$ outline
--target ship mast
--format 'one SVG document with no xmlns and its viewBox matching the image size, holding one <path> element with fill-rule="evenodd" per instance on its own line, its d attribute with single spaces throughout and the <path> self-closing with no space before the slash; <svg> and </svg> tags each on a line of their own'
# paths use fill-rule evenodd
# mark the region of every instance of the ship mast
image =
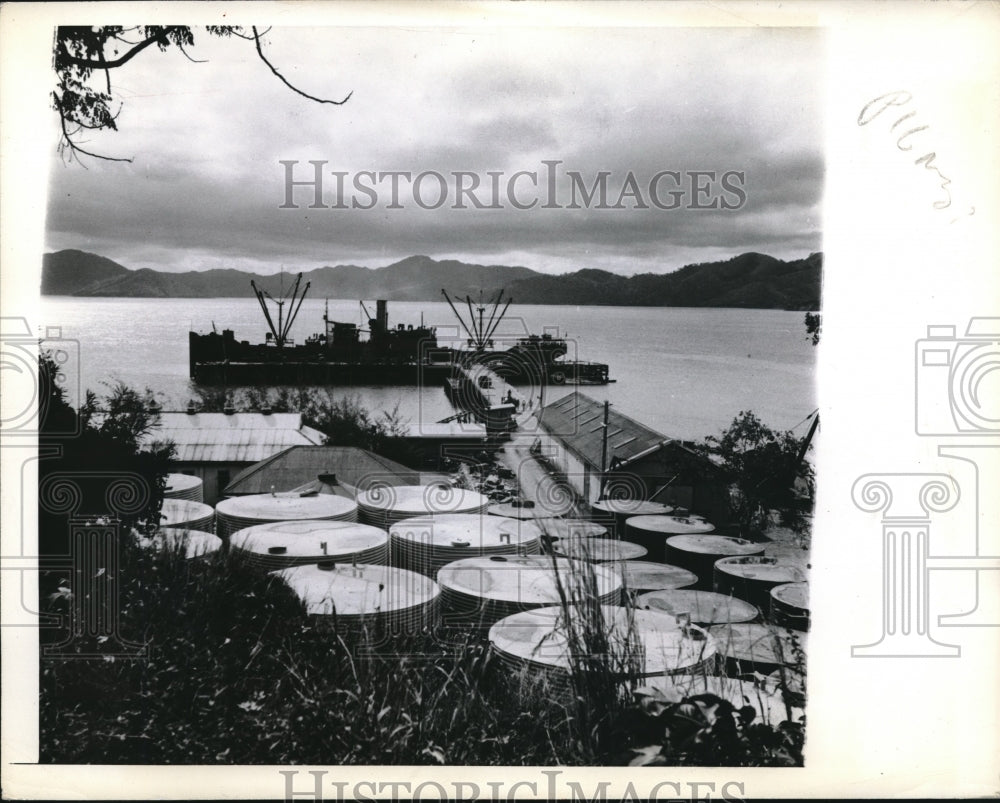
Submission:
<svg viewBox="0 0 1000 803">
<path fill-rule="evenodd" d="M 471 297 L 467 295 L 464 301 L 469 314 L 467 319 L 458 309 L 446 290 L 442 289 L 442 293 L 462 327 L 468 335 L 470 343 L 476 351 L 482 351 L 488 348 L 492 342 L 492 337 L 498 327 L 513 299 L 508 297 L 506 304 L 502 307 L 504 291 L 501 289 L 490 303 L 492 304 L 488 320 L 483 320 L 487 308 L 480 297 L 480 302 L 474 309 Z M 461 305 L 463 300 L 455 295 L 454 301 Z"/>
<path fill-rule="evenodd" d="M 283 292 L 283 275 L 278 299 L 262 288 L 258 288 L 255 282 L 251 279 L 251 286 L 260 305 L 277 348 L 282 348 L 288 340 L 288 335 L 311 285 L 308 281 L 303 289 L 299 292 L 302 276 L 301 272 L 297 277 L 293 286 L 287 294 Z M 278 316 L 278 322 L 276 327 L 268 306 L 268 300 L 272 301 L 277 306 Z M 289 303 L 289 312 L 286 321 L 284 317 L 284 307 L 285 303 Z"/>
</svg>

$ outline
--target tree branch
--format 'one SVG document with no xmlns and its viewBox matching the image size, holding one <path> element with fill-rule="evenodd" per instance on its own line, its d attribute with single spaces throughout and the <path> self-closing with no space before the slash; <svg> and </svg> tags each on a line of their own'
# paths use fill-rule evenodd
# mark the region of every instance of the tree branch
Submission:
<svg viewBox="0 0 1000 803">
<path fill-rule="evenodd" d="M 115 122 L 119 113 L 112 114 L 108 104 L 114 101 L 110 71 L 122 67 L 154 43 L 165 51 L 175 44 L 188 61 L 203 63 L 189 54 L 185 46 L 194 42 L 189 28 L 182 26 L 154 27 L 150 26 L 122 28 L 114 26 L 106 28 L 59 27 L 56 35 L 54 68 L 59 80 L 56 91 L 52 92 L 54 108 L 60 116 L 61 134 L 58 150 L 65 160 L 72 161 L 73 156 L 88 156 L 106 161 L 132 163 L 132 158 L 105 156 L 82 147 L 73 139 L 85 130 L 117 129 Z M 300 89 L 287 80 L 264 53 L 261 38 L 270 31 L 270 26 L 262 32 L 252 25 L 250 35 L 240 26 L 207 26 L 208 33 L 215 36 L 233 36 L 254 42 L 258 57 L 286 87 L 302 97 L 320 104 L 343 105 L 353 96 L 353 90 L 340 100 L 326 99 L 314 96 Z M 104 74 L 106 92 L 102 93 L 88 84 L 94 70 Z M 129 49 L 119 57 L 109 60 L 107 53 L 117 55 L 116 43 L 124 43 Z M 137 33 L 144 38 L 137 42 L 130 41 L 126 36 Z"/>
<path fill-rule="evenodd" d="M 248 35 L 243 33 L 235 28 L 230 29 L 230 34 L 237 37 L 247 41 L 254 41 L 254 35 Z M 264 36 L 271 30 L 272 26 L 270 26 L 264 31 L 259 33 L 259 36 Z"/>
<path fill-rule="evenodd" d="M 66 119 L 64 115 L 60 114 L 61 129 L 64 142 L 70 148 L 71 154 L 83 154 L 95 158 L 107 161 L 118 162 L 133 162 L 133 158 L 119 158 L 106 156 L 91 152 L 81 147 L 74 142 L 66 126 Z"/>
<path fill-rule="evenodd" d="M 194 63 L 207 63 L 207 60 L 201 60 L 193 58 L 185 49 L 182 44 L 178 44 L 178 47 L 182 54 L 190 61 Z"/>
<path fill-rule="evenodd" d="M 270 69 L 275 76 L 280 80 L 290 89 L 301 96 L 316 102 L 324 104 L 341 105 L 345 104 L 353 94 L 353 90 L 340 101 L 320 98 L 310 95 L 291 84 L 274 66 L 263 53 L 260 36 L 255 25 L 251 27 L 257 52 L 260 58 Z"/>
<path fill-rule="evenodd" d="M 105 58 L 102 50 L 100 54 L 100 59 L 106 79 L 106 85 L 107 93 L 110 97 L 112 91 L 110 75 L 110 69 Z"/>
<path fill-rule="evenodd" d="M 138 44 L 119 58 L 111 61 L 85 59 L 70 54 L 64 43 L 60 42 L 61 53 L 60 58 L 69 65 L 92 69 L 112 69 L 122 66 L 148 47 L 161 40 L 162 36 L 152 36 Z"/>
</svg>

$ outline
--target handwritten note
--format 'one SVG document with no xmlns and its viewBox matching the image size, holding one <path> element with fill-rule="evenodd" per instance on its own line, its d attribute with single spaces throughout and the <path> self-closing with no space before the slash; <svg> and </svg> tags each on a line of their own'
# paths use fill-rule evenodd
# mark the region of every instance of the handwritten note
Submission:
<svg viewBox="0 0 1000 803">
<path fill-rule="evenodd" d="M 911 107 L 898 116 L 889 128 L 889 133 L 897 137 L 895 143 L 898 150 L 905 152 L 913 151 L 914 142 L 919 142 L 920 138 L 910 141 L 915 136 L 930 129 L 930 124 L 921 124 L 917 109 Z M 910 92 L 899 90 L 886 93 L 871 100 L 862 108 L 857 120 L 859 126 L 867 126 L 888 110 L 894 108 L 898 111 L 910 106 L 913 97 Z M 929 150 L 914 160 L 914 165 L 934 173 L 934 180 L 938 182 L 939 195 L 932 205 L 935 210 L 944 210 L 952 207 L 951 179 L 937 166 L 937 152 Z M 970 206 L 965 216 L 975 215 L 975 208 Z M 964 216 L 960 215 L 952 219 L 952 223 Z"/>
</svg>

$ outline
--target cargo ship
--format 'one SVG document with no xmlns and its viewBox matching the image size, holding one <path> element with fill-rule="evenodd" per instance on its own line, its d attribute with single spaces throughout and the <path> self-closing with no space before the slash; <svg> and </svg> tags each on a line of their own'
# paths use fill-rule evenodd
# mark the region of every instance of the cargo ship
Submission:
<svg viewBox="0 0 1000 803">
<path fill-rule="evenodd" d="M 511 384 L 605 384 L 610 382 L 607 364 L 565 360 L 569 347 L 564 339 L 545 334 L 514 338 L 507 349 L 496 349 L 493 335 L 509 304 L 500 312 L 501 295 L 495 300 L 487 329 L 484 306 L 480 304 L 478 322 L 470 311 L 469 322 L 452 307 L 470 337 L 463 345 L 439 343 L 435 326 L 389 325 L 387 300 L 377 300 L 374 316 L 369 314 L 367 330 L 357 324 L 331 320 L 325 310 L 322 331 L 297 344 L 288 336 L 310 286 L 301 287 L 300 273 L 289 294 L 276 298 L 250 282 L 268 326 L 263 344 L 237 339 L 231 329 L 206 333 L 189 332 L 189 377 L 199 385 L 380 385 L 441 386 L 459 367 L 480 361 Z M 273 315 L 268 300 L 277 308 Z"/>
</svg>

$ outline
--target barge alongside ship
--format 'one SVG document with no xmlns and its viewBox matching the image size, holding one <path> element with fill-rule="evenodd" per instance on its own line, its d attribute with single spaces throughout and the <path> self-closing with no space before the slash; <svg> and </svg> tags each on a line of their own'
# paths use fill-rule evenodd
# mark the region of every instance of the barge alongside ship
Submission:
<svg viewBox="0 0 1000 803">
<path fill-rule="evenodd" d="M 480 362 L 511 384 L 605 384 L 610 382 L 607 364 L 565 360 L 568 348 L 567 340 L 546 334 L 514 338 L 508 349 L 495 349 L 494 334 L 510 302 L 501 310 L 502 293 L 494 300 L 488 323 L 481 304 L 477 322 L 471 299 L 466 299 L 470 312 L 468 322 L 448 300 L 469 336 L 464 349 L 439 343 L 435 326 L 389 325 L 387 300 L 377 300 L 375 315 L 369 317 L 367 331 L 352 323 L 334 321 L 324 312 L 324 331 L 309 337 L 301 344 L 294 343 L 288 335 L 310 286 L 300 289 L 301 274 L 288 295 L 276 299 L 250 282 L 269 326 L 264 344 L 238 340 L 231 329 L 203 334 L 189 332 L 189 377 L 200 385 L 380 385 L 441 386 L 458 367 Z M 272 316 L 268 300 L 276 305 L 276 316 Z"/>
</svg>

